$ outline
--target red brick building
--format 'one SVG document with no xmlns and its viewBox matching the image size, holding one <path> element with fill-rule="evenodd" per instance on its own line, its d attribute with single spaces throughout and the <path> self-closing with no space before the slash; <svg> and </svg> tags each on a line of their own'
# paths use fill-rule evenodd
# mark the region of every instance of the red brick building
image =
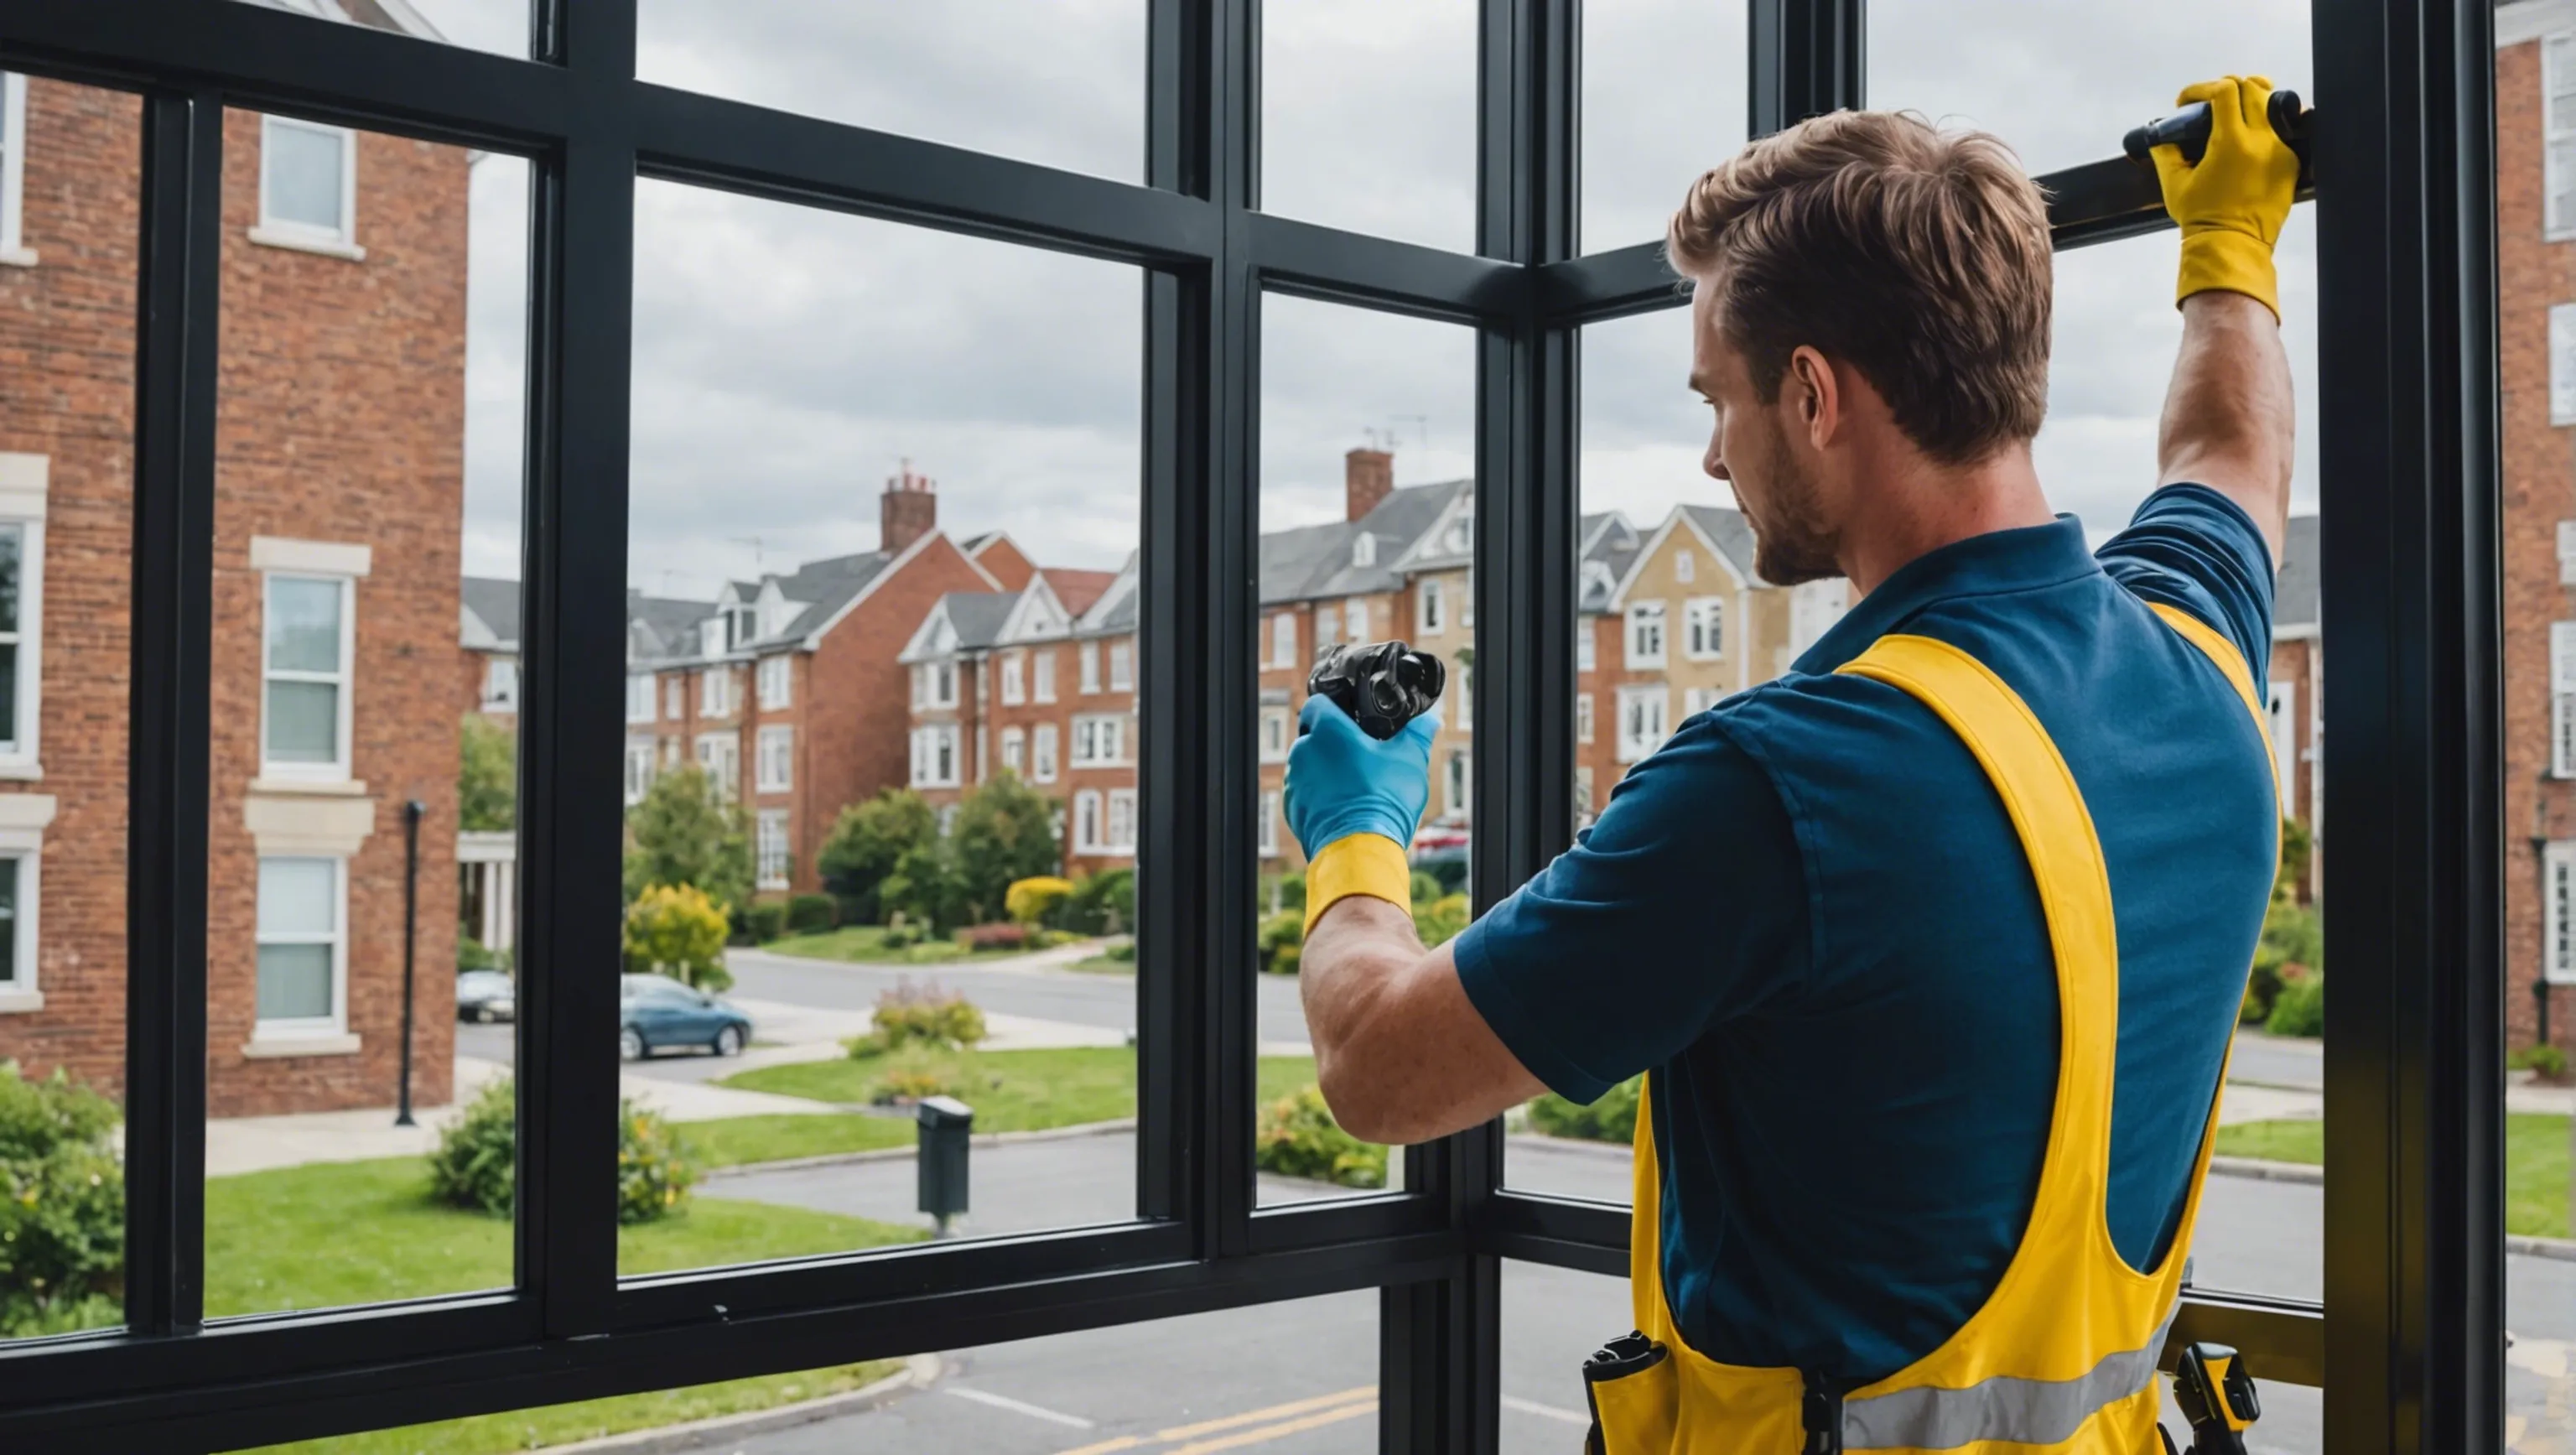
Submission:
<svg viewBox="0 0 2576 1455">
<path fill-rule="evenodd" d="M 462 497 L 468 157 L 462 150 L 237 112 L 226 118 L 210 764 L 208 1098 L 215 1116 L 389 1104 L 396 1093 L 406 800 L 426 805 L 416 952 L 425 973 L 415 1044 L 414 1096 L 433 1105 L 449 1097 L 453 1017 L 440 969 L 454 962 L 457 721 L 454 684 Z M 124 1057 L 126 782 L 139 109 L 131 96 L 10 76 L 0 196 L 0 550 L 17 567 L 0 637 L 11 683 L 0 763 L 0 906 L 8 969 L 0 975 L 0 1053 L 40 1072 L 59 1066 L 114 1091 Z"/>
</svg>

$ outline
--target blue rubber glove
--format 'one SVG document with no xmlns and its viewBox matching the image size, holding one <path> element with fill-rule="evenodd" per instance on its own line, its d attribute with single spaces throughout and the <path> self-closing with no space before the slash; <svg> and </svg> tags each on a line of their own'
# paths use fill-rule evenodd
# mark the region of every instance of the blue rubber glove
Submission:
<svg viewBox="0 0 2576 1455">
<path fill-rule="evenodd" d="M 1430 797 L 1429 766 L 1432 742 L 1437 731 L 1436 711 L 1415 718 L 1389 740 L 1370 738 L 1331 699 L 1318 695 L 1307 698 L 1300 715 L 1302 733 L 1289 753 L 1284 790 L 1284 811 L 1291 831 L 1310 858 L 1337 840 L 1356 834 L 1380 834 L 1400 847 L 1409 845 Z"/>
</svg>

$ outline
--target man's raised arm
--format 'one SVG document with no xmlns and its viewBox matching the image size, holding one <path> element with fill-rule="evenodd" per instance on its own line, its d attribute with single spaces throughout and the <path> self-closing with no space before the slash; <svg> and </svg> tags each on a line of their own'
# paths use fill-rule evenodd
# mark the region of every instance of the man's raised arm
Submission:
<svg viewBox="0 0 2576 1455">
<path fill-rule="evenodd" d="M 2272 131 L 2266 114 L 2272 86 L 2264 77 L 2231 78 L 2185 88 L 2179 100 L 2211 104 L 2212 134 L 2200 164 L 2186 164 L 2173 144 L 2154 151 L 2167 208 L 2183 231 L 2178 298 L 2185 331 L 2159 429 L 2159 483 L 2197 482 L 2231 497 L 2253 518 L 2278 568 L 2286 523 L 2294 441 L 2294 393 L 2280 335 L 2273 249 L 2294 198 L 2299 159 Z"/>
</svg>

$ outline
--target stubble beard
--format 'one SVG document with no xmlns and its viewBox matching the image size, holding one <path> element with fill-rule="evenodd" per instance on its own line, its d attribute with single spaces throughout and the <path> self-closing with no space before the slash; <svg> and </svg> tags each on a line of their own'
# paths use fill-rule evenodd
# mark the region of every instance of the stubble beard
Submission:
<svg viewBox="0 0 2576 1455">
<path fill-rule="evenodd" d="M 1755 533 L 1755 574 L 1775 586 L 1788 587 L 1844 575 L 1839 562 L 1839 535 L 1824 519 L 1813 481 L 1795 464 L 1780 425 L 1770 421 L 1764 473 L 1769 481 L 1759 514 L 1747 509 L 1747 518 Z"/>
</svg>

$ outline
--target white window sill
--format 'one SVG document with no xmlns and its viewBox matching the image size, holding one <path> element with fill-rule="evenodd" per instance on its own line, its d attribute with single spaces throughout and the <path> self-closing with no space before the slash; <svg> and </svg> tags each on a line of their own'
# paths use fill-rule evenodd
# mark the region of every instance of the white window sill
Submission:
<svg viewBox="0 0 2576 1455">
<path fill-rule="evenodd" d="M 0 989 L 0 1014 L 21 1014 L 42 1011 L 45 1005 L 45 999 L 41 991 L 31 990 Z"/>
<path fill-rule="evenodd" d="M 33 782 L 42 780 L 43 774 L 40 764 L 33 759 L 12 759 L 0 758 L 0 780 Z"/>
<path fill-rule="evenodd" d="M 789 881 L 782 879 L 763 879 L 756 882 L 756 888 L 763 891 L 784 891 L 790 888 Z"/>
<path fill-rule="evenodd" d="M 350 261 L 362 261 L 366 255 L 364 247 L 343 241 L 308 236 L 254 225 L 247 233 L 248 240 L 257 245 L 338 258 Z"/>
<path fill-rule="evenodd" d="M 35 250 L 23 247 L 0 250 L 0 266 L 31 268 L 37 266 L 40 257 Z"/>
<path fill-rule="evenodd" d="M 355 1034 L 269 1034 L 264 1037 L 256 1030 L 253 1040 L 241 1046 L 242 1055 L 254 1059 L 280 1059 L 327 1056 L 354 1055 L 361 1050 L 361 1038 Z"/>
<path fill-rule="evenodd" d="M 368 785 L 362 780 L 348 779 L 310 779 L 261 776 L 251 781 L 247 790 L 253 794 L 300 795 L 344 797 L 365 797 Z"/>
</svg>

